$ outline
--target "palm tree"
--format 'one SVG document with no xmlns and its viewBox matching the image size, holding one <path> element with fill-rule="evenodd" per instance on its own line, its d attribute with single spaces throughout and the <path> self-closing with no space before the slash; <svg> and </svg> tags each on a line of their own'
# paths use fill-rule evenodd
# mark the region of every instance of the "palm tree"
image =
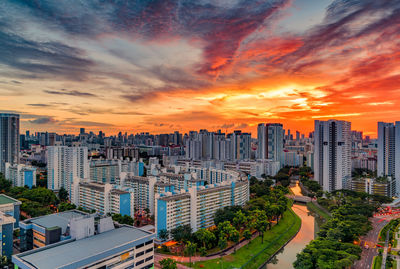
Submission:
<svg viewBox="0 0 400 269">
<path fill-rule="evenodd" d="M 159 238 L 163 241 L 166 241 L 169 237 L 169 231 L 165 229 L 161 229 L 163 230 L 160 230 L 158 234 Z"/>
<path fill-rule="evenodd" d="M 191 258 L 196 252 L 197 248 L 197 244 L 196 243 L 188 242 L 187 243 L 185 251 L 185 254 L 189 256 L 190 263 L 190 267 L 192 265 Z"/>
</svg>

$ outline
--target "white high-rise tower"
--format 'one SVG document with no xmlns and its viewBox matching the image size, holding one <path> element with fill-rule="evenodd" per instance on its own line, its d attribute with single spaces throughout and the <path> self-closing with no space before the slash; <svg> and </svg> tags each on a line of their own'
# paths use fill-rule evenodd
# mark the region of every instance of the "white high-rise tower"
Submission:
<svg viewBox="0 0 400 269">
<path fill-rule="evenodd" d="M 48 162 L 47 166 L 48 174 L 48 189 L 55 190 L 59 190 L 62 186 L 68 191 L 70 191 L 70 187 L 73 182 L 74 178 L 80 178 L 82 179 L 89 178 L 89 174 L 88 151 L 87 147 L 78 147 L 56 146 L 51 146 L 47 148 L 48 152 Z"/>
<path fill-rule="evenodd" d="M 314 133 L 315 137 L 314 158 L 314 179 L 319 182 L 324 191 L 331 191 L 348 188 L 349 181 L 351 177 L 351 123 L 346 121 L 333 120 L 323 121 L 316 120 Z"/>
</svg>

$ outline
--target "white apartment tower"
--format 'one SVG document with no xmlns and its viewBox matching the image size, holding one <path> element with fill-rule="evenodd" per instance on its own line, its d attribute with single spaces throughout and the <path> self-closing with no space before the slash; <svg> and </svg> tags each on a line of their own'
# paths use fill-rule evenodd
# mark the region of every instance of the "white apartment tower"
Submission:
<svg viewBox="0 0 400 269">
<path fill-rule="evenodd" d="M 314 133 L 315 137 L 314 160 L 314 179 L 319 182 L 324 191 L 331 191 L 348 188 L 349 181 L 351 177 L 351 123 L 346 121 L 333 120 L 323 121 L 316 120 Z"/>
<path fill-rule="evenodd" d="M 48 189 L 54 190 L 58 190 L 63 186 L 70 194 L 70 187 L 73 182 L 74 178 L 78 178 L 85 179 L 89 177 L 88 151 L 87 147 L 78 147 L 56 146 L 51 146 L 47 148 L 48 158 L 48 162 L 47 166 L 48 172 Z"/>
<path fill-rule="evenodd" d="M 377 176 L 389 176 L 395 179 L 395 190 L 393 194 L 396 196 L 400 196 L 400 130 L 400 121 L 398 121 L 394 124 L 392 123 L 378 122 L 378 148 L 377 171 Z"/>
<path fill-rule="evenodd" d="M 257 151 L 257 158 L 261 160 L 271 159 L 271 160 L 279 162 L 282 167 L 284 161 L 283 148 L 283 144 L 284 134 L 283 125 L 279 123 L 271 123 L 269 124 L 261 123 L 258 124 L 257 133 L 258 146 Z"/>
<path fill-rule="evenodd" d="M 12 165 L 19 164 L 19 152 L 20 142 L 19 131 L 20 123 L 19 125 L 20 118 L 18 114 L 0 113 L 0 172 L 5 176 L 5 164 L 9 163 Z"/>
</svg>

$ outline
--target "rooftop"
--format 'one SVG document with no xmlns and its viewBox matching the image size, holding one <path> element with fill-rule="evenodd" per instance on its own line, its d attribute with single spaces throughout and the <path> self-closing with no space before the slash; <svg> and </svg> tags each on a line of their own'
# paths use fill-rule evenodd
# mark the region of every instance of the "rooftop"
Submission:
<svg viewBox="0 0 400 269">
<path fill-rule="evenodd" d="M 55 227 L 60 227 L 63 234 L 66 231 L 68 224 L 71 219 L 77 218 L 90 215 L 87 213 L 76 210 L 70 210 L 72 211 L 67 211 L 49 215 L 43 216 L 37 218 L 29 219 L 23 222 L 28 222 L 36 224 L 45 228 L 48 229 Z"/>
<path fill-rule="evenodd" d="M 100 234 L 83 239 L 75 241 L 58 244 L 54 244 L 47 247 L 41 248 L 16 255 L 20 259 L 37 268 L 44 269 L 62 268 L 68 265 L 70 266 L 80 261 L 87 259 L 93 260 L 94 257 L 104 252 L 148 236 L 153 234 L 133 227 L 123 226 L 123 227 L 105 232 Z"/>
<path fill-rule="evenodd" d="M 8 196 L 4 194 L 0 194 L 0 205 L 8 204 L 13 203 L 13 204 L 18 203 L 16 204 L 21 204 L 21 202 L 20 201 Z"/>
</svg>

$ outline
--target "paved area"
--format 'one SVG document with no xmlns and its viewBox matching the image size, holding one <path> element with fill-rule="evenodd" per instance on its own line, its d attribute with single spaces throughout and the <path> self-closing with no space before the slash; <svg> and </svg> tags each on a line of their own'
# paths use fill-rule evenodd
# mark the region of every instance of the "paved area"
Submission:
<svg viewBox="0 0 400 269">
<path fill-rule="evenodd" d="M 386 267 L 386 262 L 388 253 L 389 241 L 389 234 L 390 230 L 388 230 L 386 234 L 386 236 L 384 250 L 382 257 L 382 262 L 381 269 L 385 269 Z"/>
<path fill-rule="evenodd" d="M 158 264 L 158 260 L 159 261 L 165 258 L 170 258 L 175 260 L 179 262 L 189 263 L 189 257 L 177 256 L 173 255 L 169 255 L 157 253 L 155 253 L 155 258 L 156 262 L 154 263 Z M 192 262 L 195 262 L 209 260 L 219 258 L 222 256 L 218 254 L 217 255 L 207 256 L 209 257 L 193 256 L 191 259 Z M 242 247 L 248 244 L 249 240 L 244 240 L 236 246 L 236 250 L 240 249 Z M 223 257 L 231 254 L 235 252 L 234 248 L 231 248 L 223 253 Z M 256 233 L 254 234 L 253 235 L 252 240 L 256 238 L 259 235 Z"/>
<path fill-rule="evenodd" d="M 380 230 L 390 221 L 384 218 L 372 218 L 371 221 L 373 229 L 369 231 L 367 235 L 361 238 L 360 244 L 363 248 L 363 252 L 362 252 L 360 260 L 356 261 L 352 268 L 359 269 L 366 269 L 371 268 L 373 259 L 378 253 L 378 249 L 374 246 L 378 243 L 378 238 Z M 368 248 L 364 247 L 368 244 Z"/>
</svg>

